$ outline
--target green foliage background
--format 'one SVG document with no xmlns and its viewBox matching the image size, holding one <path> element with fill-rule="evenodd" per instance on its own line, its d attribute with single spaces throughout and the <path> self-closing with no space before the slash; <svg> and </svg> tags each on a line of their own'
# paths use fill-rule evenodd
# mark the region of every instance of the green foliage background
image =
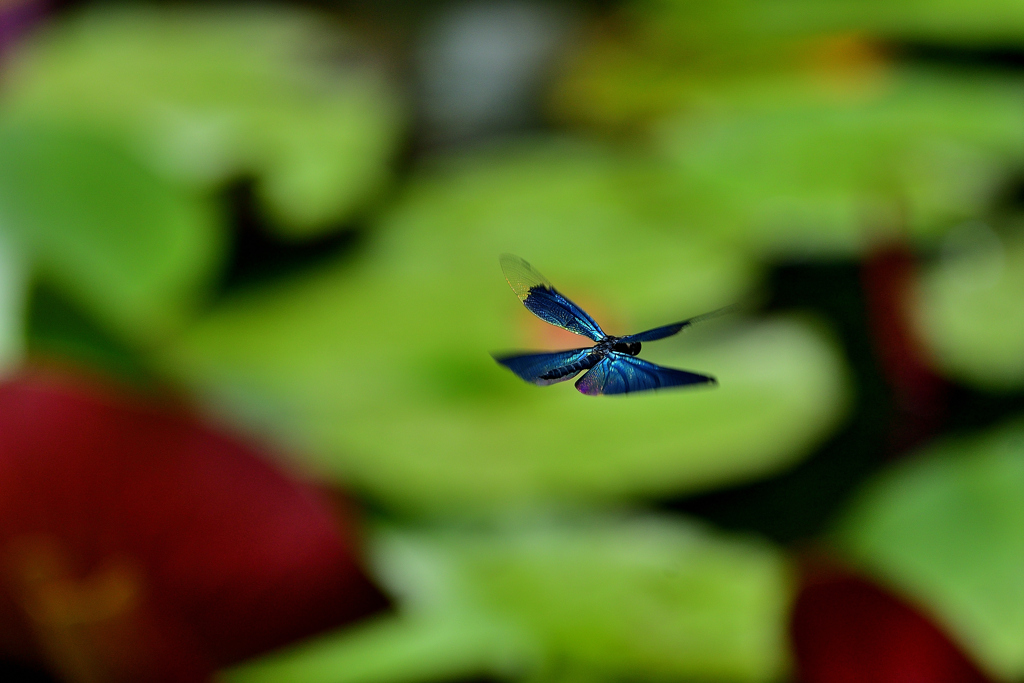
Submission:
<svg viewBox="0 0 1024 683">
<path fill-rule="evenodd" d="M 1013 194 L 1024 158 L 1024 72 L 984 50 L 1022 49 L 1024 10 L 1010 2 L 687 2 L 640 0 L 578 10 L 572 34 L 550 59 L 533 124 L 433 146 L 417 123 L 416 91 L 400 65 L 413 51 L 401 41 L 422 14 L 288 7 L 92 7 L 50 15 L 7 55 L 0 97 L 0 358 L 9 370 L 43 356 L 69 356 L 149 387 L 169 388 L 238 428 L 278 442 L 292 458 L 282 466 L 355 493 L 371 519 L 369 564 L 396 601 L 396 613 L 224 673 L 227 681 L 427 681 L 472 674 L 533 681 L 691 680 L 771 682 L 789 676 L 788 612 L 797 586 L 793 548 L 759 534 L 758 520 L 728 531 L 678 511 L 700 511 L 692 496 L 784 478 L 823 461 L 865 402 L 871 379 L 849 360 L 850 341 L 826 315 L 771 303 L 783 267 L 868 263 L 880 250 L 899 249 L 917 260 L 905 305 L 931 371 L 975 397 L 1019 411 L 1024 377 L 1024 238 Z M 839 524 L 826 515 L 811 525 L 829 532 L 811 540 L 933 613 L 991 675 L 1008 680 L 1024 675 L 1018 605 L 1024 586 L 1019 478 L 1024 443 L 1013 425 L 925 448 L 866 487 Z M 532 319 L 506 288 L 496 262 L 501 252 L 522 254 L 616 334 L 649 327 L 739 302 L 739 312 L 644 350 L 650 360 L 717 375 L 719 388 L 593 400 L 564 384 L 542 389 L 524 384 L 493 362 L 489 353 L 511 348 L 561 348 L 578 343 Z"/>
</svg>

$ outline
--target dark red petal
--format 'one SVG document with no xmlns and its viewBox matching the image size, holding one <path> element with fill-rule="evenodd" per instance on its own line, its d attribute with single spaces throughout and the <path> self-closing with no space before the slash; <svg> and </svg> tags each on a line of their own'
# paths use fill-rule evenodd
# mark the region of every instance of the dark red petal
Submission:
<svg viewBox="0 0 1024 683">
<path fill-rule="evenodd" d="M 221 666 L 378 610 L 384 601 L 359 567 L 354 548 L 352 523 L 333 515 L 327 502 L 313 489 L 284 477 L 259 450 L 195 420 L 180 410 L 150 405 L 130 396 L 51 376 L 26 376 L 0 385 L 0 549 L 7 567 L 6 589 L 14 604 L 24 609 L 27 567 L 23 547 L 41 543 L 53 546 L 63 568 L 59 580 L 71 585 L 69 603 L 85 599 L 105 581 L 103 572 L 120 565 L 139 596 L 123 612 L 123 624 L 137 624 L 138 633 L 152 632 L 151 655 L 157 657 L 163 643 L 176 643 L 177 656 Z"/>
<path fill-rule="evenodd" d="M 849 574 L 831 572 L 812 576 L 804 584 L 795 605 L 792 623 L 792 633 L 799 677 L 803 683 L 983 683 L 989 681 L 952 641 L 928 619 L 902 600 L 872 583 Z"/>
</svg>

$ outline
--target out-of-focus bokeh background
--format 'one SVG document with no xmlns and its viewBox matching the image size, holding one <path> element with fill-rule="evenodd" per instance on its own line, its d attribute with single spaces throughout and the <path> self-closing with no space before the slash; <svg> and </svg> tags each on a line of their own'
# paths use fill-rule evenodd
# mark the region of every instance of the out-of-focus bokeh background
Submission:
<svg viewBox="0 0 1024 683">
<path fill-rule="evenodd" d="M 4 681 L 294 683 L 847 683 L 975 683 L 1024 680 L 1024 4 L 1010 0 L 490 0 L 196 4 L 0 0 L 0 676 Z M 734 304 L 735 312 L 643 349 L 649 360 L 716 375 L 719 387 L 589 399 L 566 384 L 537 389 L 494 363 L 492 351 L 578 347 L 581 341 L 530 316 L 506 285 L 496 259 L 504 251 L 527 258 L 615 335 L 638 331 Z"/>
</svg>

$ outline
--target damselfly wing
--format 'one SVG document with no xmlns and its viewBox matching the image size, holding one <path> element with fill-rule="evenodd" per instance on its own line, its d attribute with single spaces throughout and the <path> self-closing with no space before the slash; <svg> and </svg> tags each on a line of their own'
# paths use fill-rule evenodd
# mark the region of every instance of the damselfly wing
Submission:
<svg viewBox="0 0 1024 683">
<path fill-rule="evenodd" d="M 607 337 L 599 325 L 580 307 L 559 293 L 544 276 L 539 273 L 526 261 L 510 254 L 503 254 L 499 259 L 504 274 L 510 286 L 526 307 L 538 317 L 546 322 L 597 342 Z"/>
</svg>

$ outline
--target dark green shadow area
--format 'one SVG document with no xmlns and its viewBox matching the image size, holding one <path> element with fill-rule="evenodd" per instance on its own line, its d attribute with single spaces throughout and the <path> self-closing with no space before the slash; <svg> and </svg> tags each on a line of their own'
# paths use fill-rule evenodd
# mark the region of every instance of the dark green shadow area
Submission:
<svg viewBox="0 0 1024 683">
<path fill-rule="evenodd" d="M 771 294 L 767 310 L 808 310 L 828 321 L 838 336 L 857 383 L 854 409 L 846 426 L 801 463 L 775 477 L 702 495 L 664 501 L 663 508 L 699 516 L 727 529 L 756 532 L 786 544 L 812 539 L 827 530 L 863 482 L 887 463 L 920 446 L 901 437 L 912 417 L 902 411 L 882 372 L 871 335 L 859 263 L 845 262 L 792 264 L 775 268 L 769 282 Z M 993 394 L 957 385 L 946 387 L 938 432 L 929 435 L 934 438 L 956 433 L 973 433 L 998 424 L 1024 411 L 1024 392 Z"/>
<path fill-rule="evenodd" d="M 857 381 L 854 407 L 846 426 L 801 463 L 777 476 L 748 484 L 702 495 L 664 502 L 666 508 L 699 516 L 725 528 L 758 532 L 785 544 L 814 536 L 826 529 L 835 514 L 865 478 L 882 466 L 888 457 L 886 445 L 889 426 L 894 417 L 893 398 L 876 359 L 868 325 L 865 299 L 861 287 L 860 266 L 853 261 L 782 266 L 773 271 L 769 284 L 771 295 L 767 309 L 810 311 L 827 321 L 840 339 L 846 358 Z"/>
<path fill-rule="evenodd" d="M 84 366 L 110 375 L 117 379 L 142 389 L 153 389 L 157 384 L 157 379 L 148 367 L 142 356 L 123 343 L 60 293 L 44 284 L 37 284 L 30 294 L 26 319 L 27 350 L 30 358 L 58 360 Z"/>
<path fill-rule="evenodd" d="M 230 224 L 230 243 L 226 267 L 219 279 L 211 299 L 216 300 L 250 288 L 281 282 L 306 270 L 328 263 L 336 263 L 338 259 L 355 253 L 363 242 L 363 233 L 359 225 L 339 225 L 314 238 L 301 240 L 289 240 L 278 236 L 271 228 L 255 197 L 253 179 L 244 179 L 232 184 L 222 192 L 222 199 L 227 205 Z"/>
</svg>

